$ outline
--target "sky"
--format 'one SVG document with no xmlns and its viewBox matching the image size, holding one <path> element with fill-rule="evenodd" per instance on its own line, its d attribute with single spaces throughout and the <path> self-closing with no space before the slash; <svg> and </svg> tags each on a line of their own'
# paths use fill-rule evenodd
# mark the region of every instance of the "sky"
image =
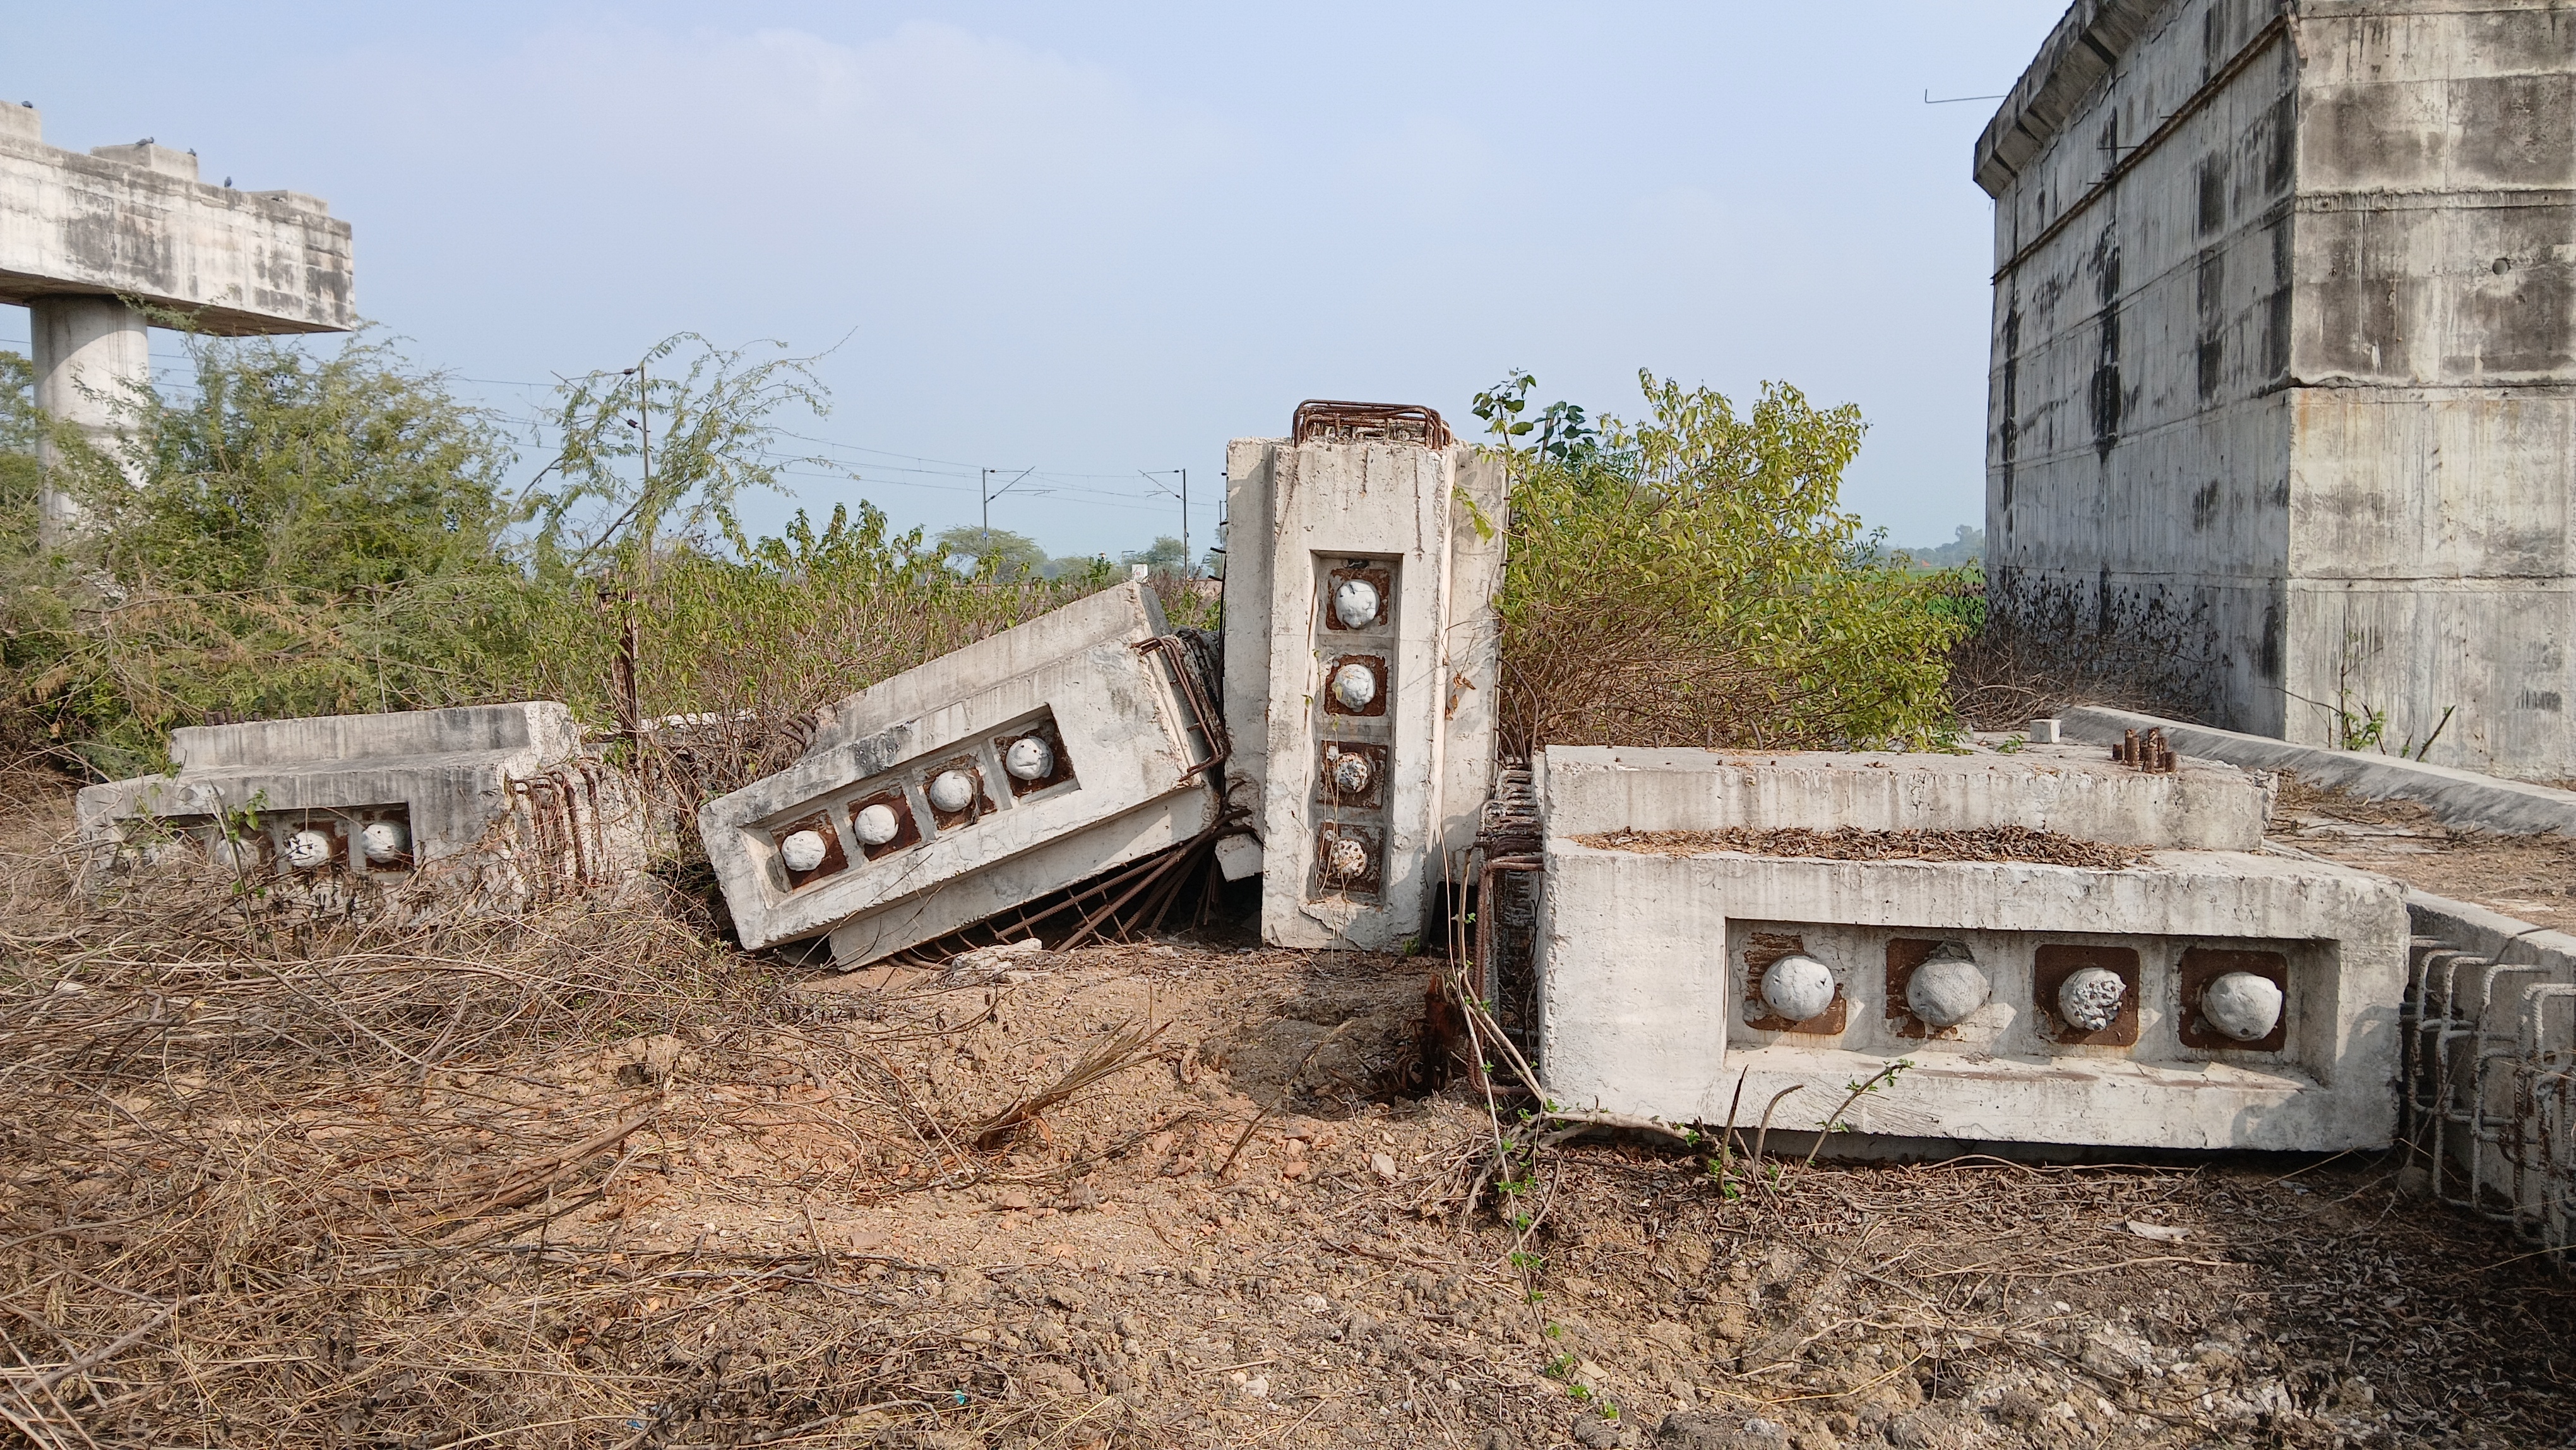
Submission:
<svg viewBox="0 0 2576 1450">
<path fill-rule="evenodd" d="M 625 365 L 672 332 L 808 355 L 832 394 L 829 416 L 791 415 L 797 497 L 748 503 L 755 529 L 866 497 L 907 527 L 979 523 L 992 475 L 991 519 L 1062 554 L 1121 553 L 1180 530 L 1183 468 L 1194 553 L 1212 540 L 1228 438 L 1279 435 L 1304 397 L 1427 403 L 1469 433 L 1473 395 L 1518 367 L 1537 376 L 1536 397 L 1633 414 L 1640 368 L 1744 398 L 1775 378 L 1869 420 L 1843 499 L 1898 544 L 1933 544 L 1980 520 L 1992 205 L 1970 180 L 1970 150 L 1994 100 L 2016 78 L 2063 7 L 2062 0 L 1867 0 L 1560 5 L 564 4 L 19 4 L 0 60 L 0 99 L 35 103 L 49 143 L 77 149 L 141 139 L 199 152 L 205 179 L 318 194 L 353 225 L 358 309 L 464 391 L 523 422 L 522 476 L 550 457 L 543 418 L 554 378 Z M 0 347 L 24 348 L 26 313 L 0 306 Z"/>
</svg>

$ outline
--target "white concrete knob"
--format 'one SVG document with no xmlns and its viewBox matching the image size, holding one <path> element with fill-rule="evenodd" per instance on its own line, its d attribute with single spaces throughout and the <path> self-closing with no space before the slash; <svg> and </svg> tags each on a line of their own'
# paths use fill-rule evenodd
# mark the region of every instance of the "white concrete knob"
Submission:
<svg viewBox="0 0 2576 1450">
<path fill-rule="evenodd" d="M 411 840 L 407 827 L 400 822 L 379 821 L 366 824 L 361 830 L 361 849 L 368 863 L 381 865 L 394 861 L 407 852 Z"/>
<path fill-rule="evenodd" d="M 792 832 L 780 842 L 780 857 L 789 870 L 799 872 L 811 871 L 822 863 L 827 853 L 827 845 L 820 833 L 809 829 Z"/>
<path fill-rule="evenodd" d="M 1775 1015 L 1790 1022 L 1804 1022 L 1822 1014 L 1831 1007 L 1836 987 L 1830 970 L 1812 957 L 1793 953 L 1772 963 L 1765 973 L 1761 985 L 1761 998 Z"/>
<path fill-rule="evenodd" d="M 299 871 L 311 871 L 326 867 L 332 863 L 334 852 L 330 837 L 320 831 L 304 830 L 294 834 L 286 844 L 283 851 L 284 860 L 292 868 Z"/>
<path fill-rule="evenodd" d="M 1971 960 L 1953 957 L 1928 960 L 1918 966 L 1909 981 L 1906 994 L 1907 1009 L 1920 1021 L 1931 1028 L 1946 1028 L 1961 1022 L 1986 1004 L 1991 994 L 1991 984 L 1985 973 Z"/>
<path fill-rule="evenodd" d="M 854 830 L 859 840 L 866 846 L 880 846 L 893 841 L 900 832 L 900 820 L 891 807 L 882 802 L 863 807 L 854 817 Z"/>
<path fill-rule="evenodd" d="M 1344 628 L 1363 628 L 1376 620 L 1380 606 L 1380 596 L 1376 586 L 1364 580 L 1345 580 L 1336 588 L 1333 600 L 1334 614 Z"/>
<path fill-rule="evenodd" d="M 1377 683 L 1374 671 L 1364 663 L 1343 664 L 1334 674 L 1331 684 L 1333 695 L 1346 709 L 1357 711 L 1365 709 L 1377 696 Z"/>
<path fill-rule="evenodd" d="M 1322 873 L 1329 879 L 1345 881 L 1366 877 L 1370 861 L 1365 847 L 1359 840 L 1346 836 L 1336 836 L 1327 844 Z"/>
<path fill-rule="evenodd" d="M 930 782 L 927 792 L 930 802 L 938 811 L 952 813 L 966 809 L 976 798 L 976 788 L 973 780 L 964 770 L 950 770 L 941 773 Z"/>
<path fill-rule="evenodd" d="M 2119 1015 L 2126 990 L 2125 982 L 2115 973 L 2098 967 L 2086 967 L 2071 973 L 2061 985 L 2058 996 L 2060 1014 L 2070 1026 L 2087 1033 L 2106 1030 Z"/>
<path fill-rule="evenodd" d="M 208 855 L 211 862 L 221 870 L 245 873 L 255 870 L 259 864 L 259 851 L 253 841 L 217 838 L 208 845 Z"/>
<path fill-rule="evenodd" d="M 1331 768 L 1331 778 L 1336 791 L 1344 795 L 1357 795 L 1367 791 L 1371 778 L 1370 763 L 1366 757 L 1356 752 L 1338 754 Z"/>
<path fill-rule="evenodd" d="M 2248 972 L 2229 972 L 2218 977 L 2204 988 L 2200 1004 L 2203 1018 L 2220 1033 L 2232 1039 L 2245 1042 L 2257 1041 L 2269 1035 L 2280 1022 L 2284 994 L 2279 986 L 2267 978 Z"/>
<path fill-rule="evenodd" d="M 1055 769 L 1054 752 L 1046 741 L 1035 736 L 1025 736 L 1011 742 L 1005 752 L 1005 768 L 1012 777 L 1024 782 L 1033 782 L 1046 779 Z"/>
</svg>

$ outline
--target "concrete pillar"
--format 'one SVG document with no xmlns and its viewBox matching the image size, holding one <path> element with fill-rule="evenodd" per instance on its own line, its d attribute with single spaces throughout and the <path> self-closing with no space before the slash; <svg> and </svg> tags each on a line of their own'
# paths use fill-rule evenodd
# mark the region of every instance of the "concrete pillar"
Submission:
<svg viewBox="0 0 2576 1450">
<path fill-rule="evenodd" d="M 57 295 L 29 300 L 36 404 L 44 413 L 82 428 L 101 448 L 112 448 L 119 409 L 131 395 L 130 385 L 150 381 L 147 327 L 144 318 L 113 296 Z M 82 511 L 74 497 L 56 486 L 51 474 L 58 460 L 51 439 L 40 440 L 39 459 L 48 474 L 40 496 L 40 537 L 48 544 L 64 541 L 78 526 Z"/>
</svg>

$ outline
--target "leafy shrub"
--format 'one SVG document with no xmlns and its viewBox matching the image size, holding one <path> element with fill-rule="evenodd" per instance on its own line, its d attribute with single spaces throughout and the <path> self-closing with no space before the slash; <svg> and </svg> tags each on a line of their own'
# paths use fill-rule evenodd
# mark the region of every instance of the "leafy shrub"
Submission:
<svg viewBox="0 0 2576 1450">
<path fill-rule="evenodd" d="M 1865 425 L 1854 407 L 1819 409 L 1788 384 L 1767 384 L 1748 415 L 1719 393 L 1640 375 L 1649 414 L 1634 426 L 1607 419 L 1596 432 L 1570 404 L 1546 410 L 1539 443 L 1518 447 L 1535 426 L 1519 419 L 1531 381 L 1522 373 L 1480 397 L 1478 409 L 1511 454 L 1511 548 L 1501 606 L 1506 748 L 1561 743 L 1797 748 L 1948 745 L 1958 736 L 1946 689 L 1947 655 L 1967 630 L 1955 579 L 1911 571 L 1879 554 L 1856 515 L 1837 509 L 1840 474 L 1858 450 Z"/>
<path fill-rule="evenodd" d="M 867 503 L 816 526 L 801 512 L 779 538 L 748 538 L 733 521 L 737 494 L 776 483 L 774 410 L 823 400 L 795 359 L 755 364 L 712 346 L 675 360 L 685 336 L 655 347 L 641 368 L 577 379 L 565 387 L 560 425 L 568 442 L 535 486 L 514 494 L 502 481 L 517 457 L 500 425 L 383 342 L 364 336 L 324 356 L 265 340 L 191 340 L 195 386 L 168 398 L 145 388 L 120 401 L 122 438 L 111 454 L 58 430 L 62 480 L 90 513 L 91 526 L 59 550 L 37 544 L 33 442 L 46 425 L 28 402 L 24 360 L 0 356 L 0 750 L 46 752 L 82 774 L 115 778 L 155 767 L 176 725 L 535 698 L 561 699 L 594 724 L 619 721 L 629 629 L 639 715 L 718 714 L 742 719 L 744 736 L 1125 577 L 1104 565 L 1050 580 L 961 575 L 917 530 L 899 534 Z M 655 424 L 651 474 L 641 468 L 644 421 Z"/>
</svg>

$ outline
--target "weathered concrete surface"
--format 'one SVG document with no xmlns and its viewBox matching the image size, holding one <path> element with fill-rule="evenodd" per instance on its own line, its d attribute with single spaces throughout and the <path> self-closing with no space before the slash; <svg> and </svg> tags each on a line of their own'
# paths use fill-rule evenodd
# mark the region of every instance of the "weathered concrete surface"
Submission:
<svg viewBox="0 0 2576 1450">
<path fill-rule="evenodd" d="M 1546 751 L 1542 806 L 1550 834 L 1572 836 L 1619 830 L 1664 831 L 1759 825 L 1878 831 L 2026 826 L 2092 841 L 2201 850 L 2259 850 L 2266 807 L 2264 791 L 2239 769 L 2188 760 L 2174 774 L 2147 774 L 2108 761 L 2103 751 L 2081 747 L 2025 745 L 2011 754 L 1980 748 L 1957 756 L 1876 752 L 1717 752 L 1695 749 L 1551 746 Z"/>
<path fill-rule="evenodd" d="M 1230 798 L 1256 813 L 1264 854 L 1263 936 L 1276 945 L 1391 950 L 1423 932 L 1443 853 L 1467 848 L 1491 784 L 1497 714 L 1498 626 L 1491 606 L 1503 572 L 1506 487 L 1500 465 L 1463 446 L 1434 448 L 1412 443 L 1237 440 L 1229 447 L 1224 710 L 1237 749 L 1228 769 Z M 1331 616 L 1337 589 L 1360 573 L 1384 596 L 1378 618 L 1349 626 Z M 1375 696 L 1361 709 L 1337 703 L 1327 685 L 1345 660 L 1374 660 Z M 1324 752 L 1364 751 L 1369 785 L 1347 793 L 1328 784 Z M 1328 865 L 1335 840 L 1365 865 L 1355 876 L 1336 876 Z"/>
<path fill-rule="evenodd" d="M 2576 253 L 2576 17 L 2542 0 L 2454 8 L 2377 0 L 2084 0 L 2070 9 L 1977 145 L 1976 179 L 1997 201 L 1988 452 L 1988 560 L 1995 607 L 2045 635 L 2120 635 L 2151 642 L 2185 666 L 2215 723 L 2312 744 L 2331 741 L 2338 711 L 2386 711 L 2391 741 L 2420 740 L 2456 705 L 2432 759 L 2528 776 L 2576 773 L 2576 622 L 2565 471 L 2576 450 Z"/>
<path fill-rule="evenodd" d="M 1927 828 L 1969 824 L 1906 805 L 1954 799 L 1972 814 L 2005 797 L 2014 767 L 2033 794 L 2027 824 L 2081 802 L 2108 824 L 2141 824 L 2115 797 L 2068 787 L 2076 763 L 2014 757 L 1988 782 L 1946 757 L 1893 758 L 1887 767 L 1776 756 L 1794 784 L 1745 787 L 1743 758 L 1663 751 L 1657 770 L 1605 768 L 1602 752 L 1549 749 L 1541 762 L 1546 864 L 1538 930 L 1541 1070 L 1551 1097 L 1567 1106 L 1675 1121 L 1723 1122 L 1743 1080 L 1743 1123 L 1788 1087 L 1775 1126 L 1821 1128 L 1856 1084 L 1902 1057 L 1917 1065 L 1841 1116 L 1854 1130 L 1911 1137 L 2164 1147 L 2320 1150 L 2383 1145 L 2390 1141 L 2408 927 L 2398 887 L 2366 872 L 2238 850 L 2164 849 L 2129 870 L 2099 870 L 2009 862 L 1852 861 L 1600 848 L 1574 838 L 1599 832 L 1902 822 Z M 2287 994 L 2277 1040 L 2211 1042 L 2194 996 L 2219 971 L 2250 958 L 2269 965 Z M 1912 1017 L 1906 986 L 1929 954 L 1961 946 L 1989 982 L 1987 1001 L 1953 1026 L 1932 1027 Z M 1760 995 L 1763 970 L 1790 952 L 1822 962 L 1839 990 L 1834 1011 L 1796 1025 L 1775 1020 Z M 2057 986 L 2076 965 L 2108 966 L 2128 981 L 2118 1030 L 2085 1036 L 2059 1017 Z M 2186 840 L 2212 792 L 2164 794 L 2165 819 L 2137 833 Z M 1924 778 L 1880 792 L 1843 787 L 1843 770 Z M 1715 782 L 1696 791 L 1678 784 L 1694 754 Z"/>
<path fill-rule="evenodd" d="M 9 113 L 0 127 L 0 301 L 21 304 L 61 295 L 128 296 L 191 315 L 199 329 L 218 335 L 343 331 L 355 326 L 350 226 L 314 197 L 288 191 L 246 192 L 201 182 L 195 156 L 155 145 L 100 147 L 87 155 L 43 144 L 32 109 L 0 106 Z"/>
<path fill-rule="evenodd" d="M 441 892 L 504 908 L 561 889 L 586 890 L 630 881 L 643 866 L 651 834 L 630 783 L 584 749 L 581 729 L 565 706 L 551 701 L 183 728 L 172 734 L 173 773 L 85 787 L 76 806 L 84 839 L 102 865 L 125 869 L 182 864 L 209 856 L 229 871 L 227 837 L 244 843 L 243 870 L 293 876 L 315 872 L 388 885 L 433 872 Z M 305 865 L 295 838 L 308 831 L 324 836 L 332 852 L 326 868 Z M 371 825 L 393 828 L 376 839 L 395 848 L 370 853 L 364 831 Z"/>
<path fill-rule="evenodd" d="M 1138 647 L 1169 633 L 1150 589 L 1130 581 L 888 679 L 825 710 L 813 741 L 796 765 L 702 807 L 701 833 L 744 944 L 759 947 L 830 933 L 834 962 L 854 967 L 926 941 L 1194 837 L 1216 824 L 1218 802 L 1206 769 L 1215 745 L 1198 731 L 1167 655 Z M 1007 769 L 1012 744 L 1033 737 L 1045 740 L 1058 769 L 1040 780 L 1018 780 Z M 785 838 L 808 829 L 825 838 L 826 866 L 812 873 L 790 871 L 781 855 Z M 949 771 L 964 771 L 979 788 L 962 811 L 937 810 L 930 786 Z M 884 805 L 902 824 L 901 836 L 872 844 L 860 834 L 859 815 L 872 803 Z"/>
<path fill-rule="evenodd" d="M 2126 730 L 2163 729 L 2171 747 L 2186 757 L 2218 761 L 2251 769 L 2294 772 L 2312 784 L 2347 790 L 2369 799 L 2403 798 L 2420 802 L 2447 824 L 2511 834 L 2576 834 L 2576 792 L 2386 755 L 2310 746 L 2101 707 L 2068 709 L 2064 726 L 2071 739 L 2105 745 L 2118 741 Z"/>
<path fill-rule="evenodd" d="M 104 448 L 118 416 L 150 378 L 145 316 L 128 301 L 181 314 L 199 331 L 220 336 L 341 331 L 355 327 L 350 227 L 316 198 L 287 190 L 251 193 L 199 181 L 196 156 L 147 142 L 95 148 L 86 155 L 43 144 L 39 114 L 30 107 L 0 105 L 0 301 L 28 306 L 38 407 L 81 428 Z M 77 526 L 81 510 L 69 493 L 48 483 L 39 498 L 40 538 L 59 542 Z M 49 474 L 58 460 L 52 438 L 39 439 L 39 459 Z"/>
</svg>

